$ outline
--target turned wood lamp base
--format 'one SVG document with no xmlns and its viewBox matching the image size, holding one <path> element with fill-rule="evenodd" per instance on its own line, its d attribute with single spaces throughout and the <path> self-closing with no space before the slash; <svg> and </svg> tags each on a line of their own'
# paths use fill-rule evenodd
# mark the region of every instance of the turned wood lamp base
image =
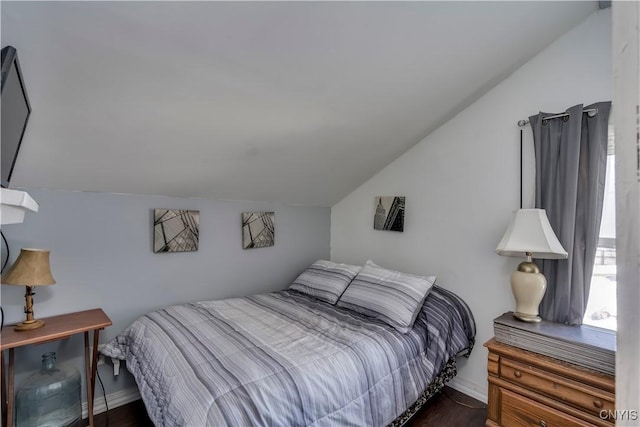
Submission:
<svg viewBox="0 0 640 427">
<path fill-rule="evenodd" d="M 23 331 L 36 329 L 41 327 L 44 326 L 45 322 L 41 320 L 37 319 L 30 322 L 26 321 L 20 323 L 16 325 L 15 324 L 14 330 L 19 331 Z"/>
<path fill-rule="evenodd" d="M 24 331 L 36 329 L 44 326 L 45 322 L 42 320 L 34 319 L 33 312 L 33 297 L 35 294 L 32 286 L 27 286 L 25 296 L 25 306 L 26 320 L 18 324 L 14 328 L 14 330 L 19 331 Z"/>
</svg>

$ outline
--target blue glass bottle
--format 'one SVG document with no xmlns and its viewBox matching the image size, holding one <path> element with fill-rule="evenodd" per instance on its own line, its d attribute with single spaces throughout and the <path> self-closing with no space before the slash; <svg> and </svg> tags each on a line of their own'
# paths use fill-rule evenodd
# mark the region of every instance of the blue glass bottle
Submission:
<svg viewBox="0 0 640 427">
<path fill-rule="evenodd" d="M 56 357 L 54 352 L 42 354 L 42 366 L 40 370 L 26 378 L 20 385 L 16 392 L 16 427 L 66 427 L 80 425 L 82 420 L 81 395 L 81 377 L 77 369 L 71 368 L 56 368 Z"/>
</svg>

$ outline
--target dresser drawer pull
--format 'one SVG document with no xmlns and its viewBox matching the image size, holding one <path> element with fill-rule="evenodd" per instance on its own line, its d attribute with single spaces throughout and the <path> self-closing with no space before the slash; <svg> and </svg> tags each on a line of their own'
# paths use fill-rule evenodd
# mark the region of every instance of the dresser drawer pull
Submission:
<svg viewBox="0 0 640 427">
<path fill-rule="evenodd" d="M 601 400 L 595 400 L 593 403 L 593 404 L 596 408 L 601 409 L 603 406 L 603 404 Z"/>
<path fill-rule="evenodd" d="M 519 370 L 515 370 L 514 372 L 514 376 L 517 378 L 521 378 L 522 374 Z"/>
<path fill-rule="evenodd" d="M 545 421 L 540 421 L 540 427 L 546 427 L 546 425 Z"/>
</svg>

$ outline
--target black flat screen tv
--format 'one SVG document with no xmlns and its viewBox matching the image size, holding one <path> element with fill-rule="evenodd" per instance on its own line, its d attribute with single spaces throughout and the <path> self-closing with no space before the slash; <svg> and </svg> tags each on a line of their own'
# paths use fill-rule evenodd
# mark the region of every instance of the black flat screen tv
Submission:
<svg viewBox="0 0 640 427">
<path fill-rule="evenodd" d="M 1 149 L 0 153 L 1 161 L 0 170 L 2 187 L 8 187 L 31 111 L 26 89 L 18 60 L 17 50 L 9 45 L 1 49 L 1 91 L 0 95 L 1 101 Z"/>
</svg>

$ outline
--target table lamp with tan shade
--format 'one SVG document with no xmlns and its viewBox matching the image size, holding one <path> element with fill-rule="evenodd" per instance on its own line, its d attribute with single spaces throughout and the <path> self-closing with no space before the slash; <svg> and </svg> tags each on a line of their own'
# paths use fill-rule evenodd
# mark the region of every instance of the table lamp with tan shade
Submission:
<svg viewBox="0 0 640 427">
<path fill-rule="evenodd" d="M 40 249 L 22 248 L 18 257 L 6 274 L 2 275 L 0 282 L 3 284 L 12 285 L 26 286 L 26 302 L 25 306 L 26 320 L 16 325 L 15 330 L 20 331 L 36 329 L 44 326 L 44 321 L 40 320 L 34 318 L 33 309 L 33 286 L 51 285 L 57 283 L 51 274 L 49 260 L 50 251 Z"/>
</svg>

